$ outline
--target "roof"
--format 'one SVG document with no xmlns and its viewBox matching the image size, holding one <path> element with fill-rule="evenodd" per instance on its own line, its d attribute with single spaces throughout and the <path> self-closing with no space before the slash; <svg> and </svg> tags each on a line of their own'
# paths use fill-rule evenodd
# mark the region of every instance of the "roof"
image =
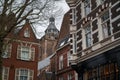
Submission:
<svg viewBox="0 0 120 80">
<path fill-rule="evenodd" d="M 69 27 L 70 22 L 69 19 L 70 19 L 69 12 L 67 12 L 64 16 L 63 20 L 60 31 L 57 45 L 57 48 L 59 48 L 67 43 L 69 40 L 70 31 L 68 30 L 70 30 Z"/>
<path fill-rule="evenodd" d="M 50 59 L 52 56 L 51 54 L 50 56 L 41 61 L 38 62 L 38 70 L 40 70 L 45 67 L 49 65 L 50 63 Z"/>
<path fill-rule="evenodd" d="M 67 12 L 64 16 L 63 20 L 60 31 L 59 35 L 59 39 L 57 40 L 61 41 L 61 39 L 62 39 L 70 34 L 70 33 L 69 29 L 70 31 L 69 26 L 70 22 L 69 18 L 70 20 L 69 12 Z"/>
<path fill-rule="evenodd" d="M 67 36 L 60 40 L 58 44 L 57 48 L 59 48 L 66 44 L 70 41 L 69 35 L 67 35 Z"/>
<path fill-rule="evenodd" d="M 56 27 L 54 21 L 55 23 L 55 18 L 54 17 L 50 17 L 49 21 L 50 23 L 45 31 L 45 32 L 53 30 L 57 32 L 59 32 L 59 31 Z"/>
</svg>

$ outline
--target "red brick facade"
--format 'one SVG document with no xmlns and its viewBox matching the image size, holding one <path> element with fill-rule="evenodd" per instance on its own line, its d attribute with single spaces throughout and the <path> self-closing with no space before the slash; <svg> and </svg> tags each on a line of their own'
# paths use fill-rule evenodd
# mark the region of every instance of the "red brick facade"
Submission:
<svg viewBox="0 0 120 80">
<path fill-rule="evenodd" d="M 25 80 L 37 80 L 37 69 L 38 61 L 39 45 L 38 40 L 36 38 L 32 28 L 30 24 L 28 22 L 16 33 L 14 33 L 18 36 L 14 37 L 16 38 L 12 40 L 10 44 L 11 44 L 11 50 L 9 54 L 11 54 L 11 56 L 7 58 L 3 58 L 3 67 L 7 68 L 8 69 L 7 78 L 8 79 L 6 79 L 4 75 L 5 74 L 3 71 L 3 80 L 19 80 L 21 79 L 19 79 L 21 75 L 20 74 L 22 73 L 22 69 L 26 70 L 27 72 L 27 79 Z M 26 54 L 23 55 L 22 53 L 22 49 L 19 50 L 19 47 L 23 48 L 20 46 L 28 47 L 29 49 L 29 56 L 31 57 L 27 58 Z M 6 40 L 13 37 L 14 36 L 16 35 L 13 35 L 13 31 L 12 33 L 10 33 L 6 39 Z M 24 35 L 26 28 L 28 31 L 28 35 L 29 36 L 25 37 L 25 33 Z"/>
<path fill-rule="evenodd" d="M 51 57 L 51 72 L 53 73 L 52 80 L 75 80 L 76 78 L 75 79 L 76 74 L 74 70 L 70 67 L 69 62 L 70 47 L 69 40 L 69 22 L 70 24 L 69 19 L 70 19 L 69 12 L 65 14 L 61 28 L 58 40 L 57 47 L 55 54 Z"/>
</svg>

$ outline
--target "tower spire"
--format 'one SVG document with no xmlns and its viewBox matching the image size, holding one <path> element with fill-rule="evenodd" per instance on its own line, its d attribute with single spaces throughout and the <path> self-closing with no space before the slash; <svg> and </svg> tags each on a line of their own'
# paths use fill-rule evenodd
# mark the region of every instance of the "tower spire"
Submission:
<svg viewBox="0 0 120 80">
<path fill-rule="evenodd" d="M 55 25 L 55 19 L 52 15 L 49 19 L 49 24 L 46 30 L 45 31 L 46 38 L 50 39 L 54 39 L 53 40 L 57 38 L 58 38 L 59 31 L 58 30 Z"/>
</svg>

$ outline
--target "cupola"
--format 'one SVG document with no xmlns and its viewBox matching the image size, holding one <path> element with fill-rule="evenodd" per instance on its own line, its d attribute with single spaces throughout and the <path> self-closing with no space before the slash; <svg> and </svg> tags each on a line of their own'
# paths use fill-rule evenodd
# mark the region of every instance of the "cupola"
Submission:
<svg viewBox="0 0 120 80">
<path fill-rule="evenodd" d="M 51 39 L 55 39 L 58 38 L 59 31 L 58 30 L 55 25 L 55 18 L 54 17 L 50 17 L 49 20 L 49 24 L 46 30 L 45 29 L 45 34 L 47 38 Z"/>
</svg>

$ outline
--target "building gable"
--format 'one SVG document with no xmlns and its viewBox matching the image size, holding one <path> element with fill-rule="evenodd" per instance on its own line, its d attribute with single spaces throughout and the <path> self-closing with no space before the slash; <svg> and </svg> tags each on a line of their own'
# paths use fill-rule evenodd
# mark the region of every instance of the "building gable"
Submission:
<svg viewBox="0 0 120 80">
<path fill-rule="evenodd" d="M 32 27 L 28 21 L 26 21 L 25 25 L 19 30 L 18 35 L 19 37 L 16 39 L 24 40 L 25 41 L 36 42 L 36 40 L 37 40 L 34 32 L 32 28 Z"/>
</svg>

